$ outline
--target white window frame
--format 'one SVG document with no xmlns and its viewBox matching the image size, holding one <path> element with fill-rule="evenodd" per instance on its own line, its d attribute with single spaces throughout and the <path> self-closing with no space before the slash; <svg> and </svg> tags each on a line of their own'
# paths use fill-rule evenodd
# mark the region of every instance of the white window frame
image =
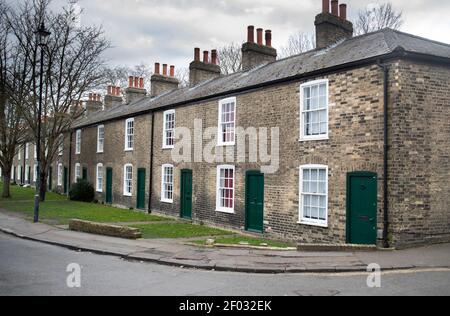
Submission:
<svg viewBox="0 0 450 316">
<path fill-rule="evenodd" d="M 77 155 L 81 154 L 81 150 L 82 132 L 81 130 L 77 130 L 76 133 L 75 150 L 75 154 Z"/>
<path fill-rule="evenodd" d="M 319 80 L 312 81 L 302 84 L 300 87 L 300 141 L 329 140 L 329 101 L 330 97 L 329 92 L 329 79 L 321 79 Z M 304 89 L 313 86 L 320 85 L 325 83 L 326 87 L 326 106 L 327 130 L 326 134 L 318 135 L 306 135 L 305 130 L 306 112 L 304 102 Z M 321 111 L 319 110 L 313 110 L 316 111 Z M 309 111 L 312 112 L 314 111 Z"/>
<path fill-rule="evenodd" d="M 34 159 L 37 159 L 37 146 L 38 145 L 34 144 Z"/>
<path fill-rule="evenodd" d="M 123 195 L 128 197 L 132 197 L 133 193 L 133 183 L 134 173 L 133 175 L 134 169 L 132 164 L 125 164 L 123 170 Z M 127 176 L 127 168 L 131 168 L 131 179 L 128 179 Z M 132 189 L 128 190 L 129 187 L 128 184 L 129 180 L 131 183 L 130 188 Z"/>
<path fill-rule="evenodd" d="M 22 146 L 19 146 L 18 155 L 18 159 L 20 162 L 21 159 L 21 155 L 22 157 L 21 153 L 23 148 Z"/>
<path fill-rule="evenodd" d="M 322 227 L 327 228 L 328 226 L 328 202 L 329 204 L 328 198 L 329 190 L 328 183 L 329 169 L 327 165 L 321 165 L 312 164 L 308 165 L 304 165 L 300 166 L 299 189 L 299 224 Z M 325 170 L 326 177 L 325 184 L 326 194 L 321 194 L 319 193 L 315 194 L 304 192 L 303 184 L 304 170 L 310 170 L 313 169 L 320 169 Z M 325 196 L 326 201 L 325 216 L 325 220 L 316 219 L 312 219 L 304 217 L 304 195 L 310 195 Z"/>
<path fill-rule="evenodd" d="M 26 143 L 25 146 L 25 160 L 29 159 L 29 143 Z"/>
<path fill-rule="evenodd" d="M 216 211 L 218 212 L 230 214 L 234 214 L 235 212 L 235 206 L 236 178 L 236 170 L 235 166 L 231 165 L 219 165 L 221 166 L 217 166 L 216 187 Z M 233 206 L 232 208 L 222 207 L 221 204 L 221 197 L 220 190 L 222 189 L 220 185 L 221 175 L 221 170 L 224 169 L 229 169 L 233 170 Z"/>
<path fill-rule="evenodd" d="M 25 174 L 24 179 L 25 183 L 26 183 L 30 181 L 29 176 L 29 172 L 28 172 L 30 168 L 31 167 L 27 164 L 26 166 L 25 164 Z"/>
<path fill-rule="evenodd" d="M 161 177 L 161 202 L 168 203 L 172 204 L 174 200 L 173 198 L 174 196 L 174 171 L 175 169 L 173 165 L 169 164 L 165 164 L 162 166 Z M 165 175 L 166 168 L 171 168 L 172 170 L 172 182 L 166 182 L 166 173 Z M 166 198 L 166 185 L 171 185 L 172 187 L 172 199 L 168 198 Z"/>
<path fill-rule="evenodd" d="M 82 170 L 81 165 L 80 163 L 76 163 L 75 165 L 74 172 L 74 180 L 75 184 L 79 179 L 82 179 Z"/>
<path fill-rule="evenodd" d="M 173 149 L 175 146 L 175 136 L 176 116 L 176 111 L 174 110 L 168 110 L 163 113 L 163 140 L 163 149 Z M 167 124 L 168 122 L 166 117 L 170 115 L 173 115 L 173 128 L 167 128 Z M 173 145 L 170 145 L 168 141 L 169 139 L 167 135 L 170 131 L 172 133 Z"/>
<path fill-rule="evenodd" d="M 64 135 L 60 135 L 59 142 L 58 150 L 58 154 L 59 156 L 63 156 L 64 148 Z"/>
<path fill-rule="evenodd" d="M 134 142 L 135 122 L 134 118 L 130 118 L 125 121 L 125 151 L 133 151 L 134 149 Z M 128 127 L 129 123 L 133 123 L 133 127 L 132 129 L 133 133 L 131 134 L 129 134 L 129 129 Z M 130 135 L 131 137 L 132 146 L 129 146 L 129 139 Z"/>
<path fill-rule="evenodd" d="M 101 193 L 103 192 L 103 188 L 104 170 L 102 162 L 96 165 L 96 192 Z M 101 173 L 99 170 L 101 167 Z"/>
<path fill-rule="evenodd" d="M 237 99 L 236 97 L 232 97 L 230 98 L 224 99 L 219 101 L 218 110 L 218 125 L 217 142 L 217 146 L 234 146 L 236 143 L 236 123 L 237 103 Z M 233 120 L 234 136 L 233 141 L 228 142 L 224 142 L 223 140 L 222 125 L 224 124 L 222 120 L 222 110 L 223 104 L 227 104 L 230 103 L 234 103 L 234 122 Z"/>
<path fill-rule="evenodd" d="M 18 181 L 22 181 L 22 165 L 18 165 L 18 170 L 17 179 Z"/>
<path fill-rule="evenodd" d="M 38 171 L 38 167 L 35 163 L 35 165 L 33 165 L 33 182 L 37 182 L 38 174 L 37 175 Z"/>
<path fill-rule="evenodd" d="M 105 133 L 105 126 L 103 125 L 99 125 L 97 128 L 97 153 L 104 153 L 104 149 Z M 101 130 L 103 130 L 102 134 L 103 134 L 101 139 Z"/>
<path fill-rule="evenodd" d="M 60 162 L 60 164 L 58 164 L 57 169 L 57 184 L 59 187 L 62 186 L 63 182 L 63 166 Z"/>
</svg>

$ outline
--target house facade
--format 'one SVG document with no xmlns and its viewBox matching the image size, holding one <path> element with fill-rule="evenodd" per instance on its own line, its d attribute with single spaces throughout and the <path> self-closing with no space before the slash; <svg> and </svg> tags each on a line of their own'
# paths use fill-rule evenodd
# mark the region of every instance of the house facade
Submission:
<svg viewBox="0 0 450 316">
<path fill-rule="evenodd" d="M 247 31 L 247 42 L 243 44 L 243 70 L 234 74 L 221 76 L 216 51 L 206 52 L 195 49 L 194 60 L 190 65 L 190 87 L 178 88 L 173 66 L 155 64 L 151 93 L 144 90 L 142 78 L 131 77 L 124 102 L 117 87 L 109 87 L 103 103 L 94 95 L 88 100 L 86 117 L 75 122 L 65 140 L 64 152 L 55 163 L 52 182 L 60 193 L 64 192 L 80 177 L 93 183 L 99 202 L 189 219 L 198 222 L 307 243 L 330 243 L 381 244 L 398 248 L 450 240 L 450 46 L 388 29 L 354 38 L 352 24 L 346 20 L 346 6 L 324 0 L 322 11 L 316 18 L 317 49 L 282 60 L 276 60 L 277 53 L 271 44 L 272 32 L 249 27 Z"/>
</svg>

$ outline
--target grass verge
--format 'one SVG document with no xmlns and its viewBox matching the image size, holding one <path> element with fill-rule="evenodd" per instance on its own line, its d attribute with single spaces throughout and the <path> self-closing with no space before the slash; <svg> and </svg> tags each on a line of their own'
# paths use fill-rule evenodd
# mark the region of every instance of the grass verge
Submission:
<svg viewBox="0 0 450 316">
<path fill-rule="evenodd" d="M 132 225 L 131 227 L 140 229 L 145 239 L 168 238 L 191 238 L 207 236 L 218 236 L 229 235 L 233 234 L 230 232 L 210 227 L 178 222 L 172 223 L 167 223 L 140 225 Z"/>
</svg>

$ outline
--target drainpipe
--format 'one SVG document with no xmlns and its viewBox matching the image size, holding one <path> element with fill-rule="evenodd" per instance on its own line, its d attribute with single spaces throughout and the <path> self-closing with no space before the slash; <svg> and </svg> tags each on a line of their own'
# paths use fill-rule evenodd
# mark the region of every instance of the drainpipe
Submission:
<svg viewBox="0 0 450 316">
<path fill-rule="evenodd" d="M 67 182 L 68 180 L 67 187 L 68 189 L 66 193 L 68 196 L 71 188 L 71 179 L 72 165 L 72 155 L 73 137 L 73 133 L 71 130 L 70 135 L 69 153 L 69 160 L 68 173 L 68 177 Z"/>
<path fill-rule="evenodd" d="M 152 186 L 153 178 L 153 174 L 154 154 L 153 152 L 154 148 L 154 126 L 155 118 L 154 120 L 155 113 L 153 112 L 150 114 L 152 115 L 151 124 L 152 124 L 151 131 L 151 140 L 150 147 L 151 151 L 150 156 L 150 161 L 149 182 L 149 198 L 148 213 L 151 214 L 152 212 L 152 200 L 153 190 Z"/>
<path fill-rule="evenodd" d="M 388 106 L 389 98 L 389 68 L 387 64 L 383 64 L 379 61 L 378 64 L 383 70 L 384 99 L 384 142 L 383 173 L 383 213 L 384 220 L 383 239 L 383 245 L 386 249 L 390 247 L 389 242 L 389 209 L 388 192 L 389 188 L 388 183 L 389 167 L 388 163 L 389 155 L 389 120 L 388 116 L 389 112 Z"/>
</svg>

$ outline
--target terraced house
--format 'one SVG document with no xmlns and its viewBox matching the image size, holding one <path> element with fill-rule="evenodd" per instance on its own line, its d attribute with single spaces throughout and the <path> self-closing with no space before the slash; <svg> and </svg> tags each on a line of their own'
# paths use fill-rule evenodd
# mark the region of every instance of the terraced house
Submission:
<svg viewBox="0 0 450 316">
<path fill-rule="evenodd" d="M 144 88 L 142 78 L 131 78 L 123 100 L 118 88 L 110 87 L 102 103 L 98 95 L 91 95 L 86 107 L 87 116 L 74 123 L 60 160 L 54 165 L 53 181 L 62 193 L 78 178 L 86 178 L 95 185 L 99 201 L 193 220 L 308 243 L 328 243 L 383 244 L 399 247 L 450 240 L 450 45 L 387 29 L 353 38 L 353 27 L 346 17 L 346 4 L 324 0 L 322 12 L 315 18 L 317 49 L 279 61 L 271 43 L 272 32 L 259 29 L 249 26 L 247 42 L 243 44 L 243 70 L 229 75 L 221 75 L 216 51 L 202 53 L 195 48 L 194 60 L 190 65 L 190 87 L 180 88 L 174 76 L 174 67 L 156 64 L 149 94 Z M 245 149 L 240 152 L 238 139 L 248 134 Z M 218 159 L 205 160 L 205 153 L 210 153 Z M 249 135 L 252 130 L 257 132 L 257 141 Z M 190 146 L 177 146 L 182 141 Z"/>
</svg>

